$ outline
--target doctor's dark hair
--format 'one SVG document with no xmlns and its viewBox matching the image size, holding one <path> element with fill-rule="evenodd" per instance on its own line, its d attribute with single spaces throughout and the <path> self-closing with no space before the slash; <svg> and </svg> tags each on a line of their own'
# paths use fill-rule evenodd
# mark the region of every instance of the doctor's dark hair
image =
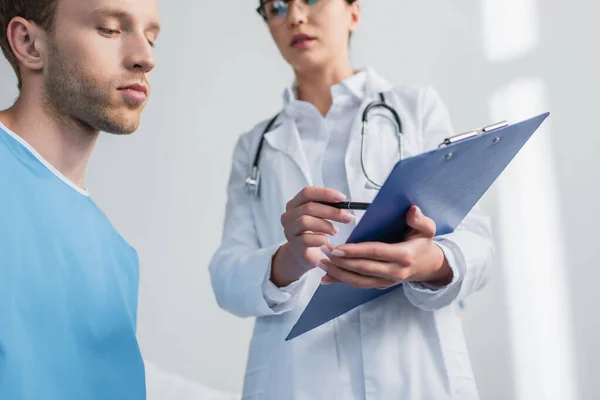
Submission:
<svg viewBox="0 0 600 400">
<path fill-rule="evenodd" d="M 0 47 L 3 53 L 15 71 L 18 81 L 18 88 L 21 89 L 22 85 L 22 80 L 19 67 L 19 63 L 11 48 L 8 38 L 8 26 L 12 19 L 16 17 L 21 17 L 36 24 L 43 29 L 49 34 L 53 33 L 56 8 L 59 0 L 0 0 Z"/>
</svg>

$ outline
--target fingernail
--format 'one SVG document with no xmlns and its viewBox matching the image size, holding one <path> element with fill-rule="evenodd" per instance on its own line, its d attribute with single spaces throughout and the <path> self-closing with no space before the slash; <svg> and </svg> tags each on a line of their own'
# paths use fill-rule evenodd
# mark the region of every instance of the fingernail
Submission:
<svg viewBox="0 0 600 400">
<path fill-rule="evenodd" d="M 346 197 L 344 194 L 337 192 L 335 192 L 333 198 L 337 201 L 343 201 L 347 198 Z"/>
<path fill-rule="evenodd" d="M 327 256 L 329 256 L 331 253 L 329 249 L 326 245 L 322 245 L 324 246 L 320 246 L 322 247 L 320 248 L 323 253 Z"/>
<path fill-rule="evenodd" d="M 343 257 L 347 254 L 346 253 L 340 250 L 335 249 L 335 250 L 332 251 L 331 254 L 332 255 L 336 257 Z"/>
<path fill-rule="evenodd" d="M 417 219 L 421 218 L 423 216 L 422 212 L 419 207 L 416 207 L 416 210 L 415 215 Z"/>
<path fill-rule="evenodd" d="M 340 229 L 336 226 L 334 224 L 334 235 L 338 234 L 340 231 Z"/>
<path fill-rule="evenodd" d="M 344 211 L 342 215 L 342 218 L 344 222 L 350 222 L 354 219 L 354 215 L 346 211 Z"/>
<path fill-rule="evenodd" d="M 321 285 L 330 285 L 331 283 L 330 281 L 324 280 L 325 278 L 326 277 L 322 278 L 321 283 Z"/>
<path fill-rule="evenodd" d="M 318 262 L 317 265 L 317 267 L 321 269 L 326 272 L 327 272 L 327 266 L 322 263 L 323 262 Z"/>
</svg>

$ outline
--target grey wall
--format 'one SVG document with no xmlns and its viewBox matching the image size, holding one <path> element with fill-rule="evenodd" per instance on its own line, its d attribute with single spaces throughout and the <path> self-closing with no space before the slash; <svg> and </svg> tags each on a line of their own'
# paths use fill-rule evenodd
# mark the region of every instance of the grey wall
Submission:
<svg viewBox="0 0 600 400">
<path fill-rule="evenodd" d="M 493 219 L 499 249 L 494 271 L 487 289 L 466 300 L 464 314 L 465 330 L 482 399 L 569 398 L 593 399 L 599 397 L 600 321 L 595 292 L 600 276 L 597 266 L 600 253 L 594 235 L 600 223 L 597 205 L 600 201 L 599 133 L 596 118 L 600 88 L 598 47 L 600 7 L 595 1 L 509 0 L 404 2 L 400 1 L 363 2 L 363 23 L 354 38 L 352 52 L 356 67 L 369 65 L 395 83 L 434 84 L 448 104 L 457 132 L 506 118 L 513 120 L 547 110 L 553 113 L 547 124 L 482 201 Z M 160 3 L 163 29 L 156 51 L 158 66 L 153 77 L 153 94 L 139 131 L 129 138 L 102 136 L 88 172 L 90 193 L 141 255 L 142 269 L 138 336 L 147 358 L 164 368 L 212 387 L 240 391 L 252 321 L 234 318 L 217 309 L 210 287 L 207 264 L 220 238 L 230 157 L 237 135 L 279 110 L 283 86 L 290 83 L 291 75 L 254 10 L 255 1 L 239 2 L 236 12 L 226 12 L 219 2 L 182 0 Z M 14 78 L 7 62 L 0 60 L 0 107 L 8 107 L 16 95 Z"/>
</svg>

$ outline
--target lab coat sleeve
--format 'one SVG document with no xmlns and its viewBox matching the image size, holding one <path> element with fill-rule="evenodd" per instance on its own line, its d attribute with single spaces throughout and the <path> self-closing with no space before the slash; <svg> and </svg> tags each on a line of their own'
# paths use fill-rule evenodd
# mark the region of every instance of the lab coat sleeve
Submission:
<svg viewBox="0 0 600 400">
<path fill-rule="evenodd" d="M 488 217 L 477 204 L 453 232 L 449 234 L 437 237 L 433 240 L 442 250 L 453 273 L 453 279 L 447 286 L 438 287 L 422 282 L 410 282 L 403 285 L 406 296 L 413 305 L 427 311 L 431 311 L 439 309 L 461 300 L 480 289 L 486 284 L 494 250 L 492 234 Z M 438 147 L 445 138 L 456 134 L 453 130 L 447 110 L 439 96 L 433 88 L 429 87 L 422 93 L 421 104 L 423 127 L 423 147 L 425 152 Z"/>
<path fill-rule="evenodd" d="M 252 201 L 245 192 L 244 187 L 246 178 L 250 168 L 252 153 L 250 135 L 241 135 L 235 147 L 231 172 L 228 184 L 226 209 L 224 227 L 221 244 L 213 256 L 209 267 L 212 287 L 218 304 L 223 309 L 241 317 L 254 317 L 276 315 L 286 312 L 293 308 L 303 285 L 304 278 L 284 288 L 277 288 L 270 280 L 272 258 L 283 243 L 265 247 L 260 245 L 252 212 Z"/>
<path fill-rule="evenodd" d="M 285 287 L 278 287 L 270 280 L 271 272 L 271 266 L 270 264 L 263 281 L 262 288 L 263 295 L 269 308 L 276 314 L 281 314 L 291 310 L 295 304 L 297 299 L 300 294 L 307 276 L 305 274 L 298 280 Z"/>
</svg>

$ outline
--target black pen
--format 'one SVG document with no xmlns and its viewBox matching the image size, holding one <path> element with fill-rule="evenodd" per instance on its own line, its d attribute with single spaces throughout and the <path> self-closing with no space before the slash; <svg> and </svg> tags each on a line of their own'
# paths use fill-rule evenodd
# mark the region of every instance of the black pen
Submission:
<svg viewBox="0 0 600 400">
<path fill-rule="evenodd" d="M 316 202 L 322 204 L 326 205 L 340 209 L 359 210 L 366 210 L 371 203 L 359 202 L 348 201 L 336 202 L 326 202 L 318 201 Z"/>
</svg>

